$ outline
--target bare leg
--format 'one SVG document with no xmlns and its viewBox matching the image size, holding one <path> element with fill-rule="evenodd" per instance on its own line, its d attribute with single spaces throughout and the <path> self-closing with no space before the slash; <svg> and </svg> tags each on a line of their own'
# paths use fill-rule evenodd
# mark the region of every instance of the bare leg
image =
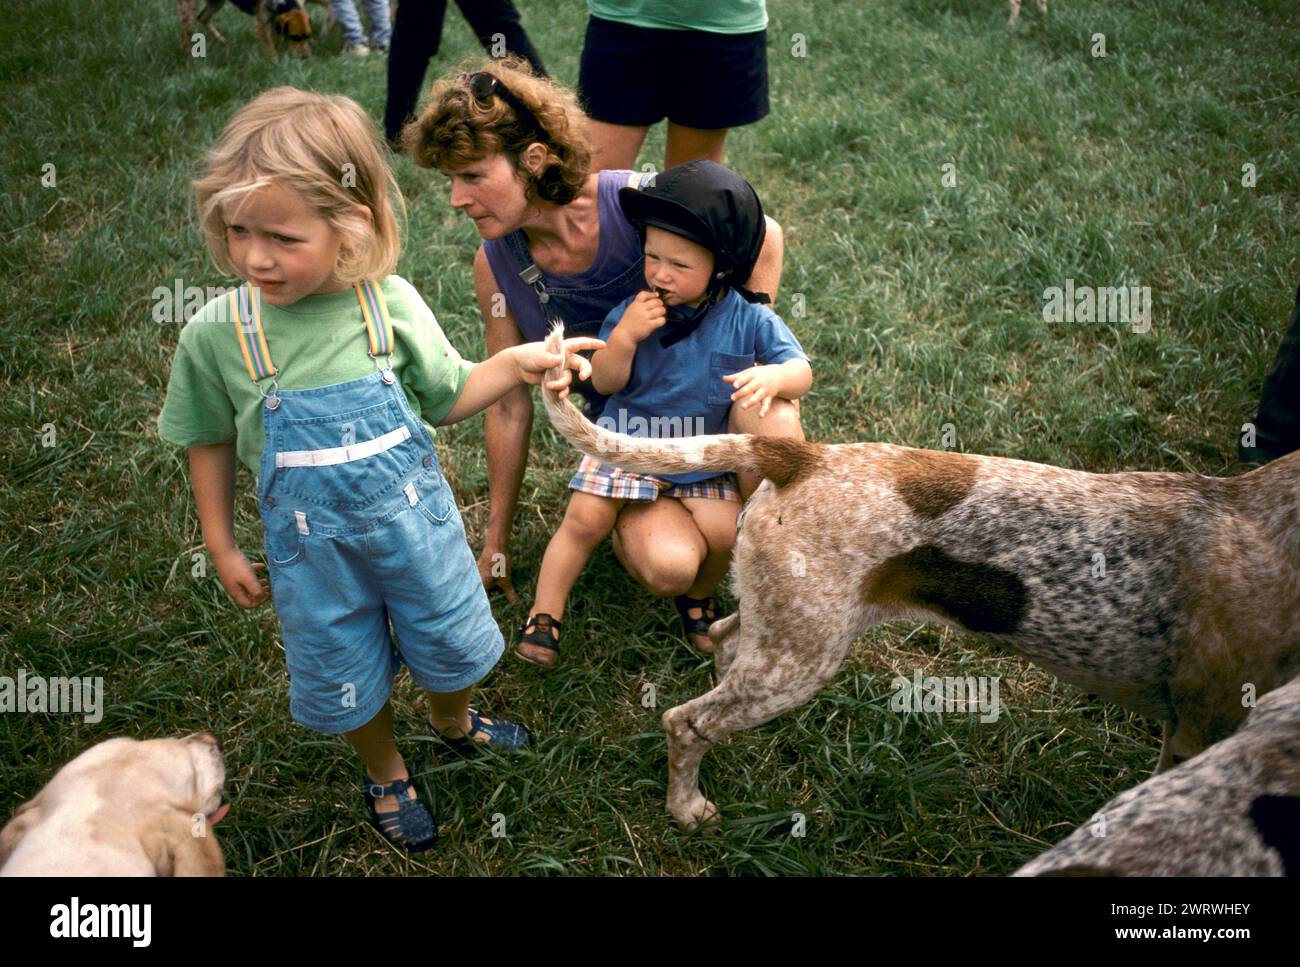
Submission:
<svg viewBox="0 0 1300 967">
<path fill-rule="evenodd" d="M 706 159 L 721 163 L 723 159 L 723 148 L 728 129 L 701 129 L 688 127 L 670 121 L 668 125 L 665 159 L 665 168 L 696 159 Z"/>
<path fill-rule="evenodd" d="M 618 125 L 594 120 L 589 122 L 590 139 L 592 147 L 592 170 L 613 170 L 634 169 L 637 157 L 649 127 L 642 126 Z"/>
<path fill-rule="evenodd" d="M 744 433 L 801 440 L 805 439 L 800 420 L 799 402 L 779 398 L 773 400 L 765 417 L 758 417 L 759 405 L 744 409 L 738 405 L 731 405 L 728 418 L 728 433 Z M 748 500 L 761 481 L 756 475 L 741 472 L 738 477 L 742 500 Z"/>
<path fill-rule="evenodd" d="M 429 713 L 429 720 L 439 733 L 449 738 L 461 738 L 470 733 L 471 727 L 468 711 L 473 685 L 457 692 L 447 693 L 436 693 L 425 690 Z M 491 740 L 487 733 L 481 732 L 474 737 L 477 743 L 487 743 Z M 488 726 L 494 724 L 494 719 L 481 715 L 481 721 Z"/>
<path fill-rule="evenodd" d="M 657 598 L 685 594 L 695 581 L 708 552 L 707 542 L 689 513 L 677 499 L 662 497 L 650 503 L 629 503 L 619 515 L 616 525 L 615 552 L 630 574 Z"/>
<path fill-rule="evenodd" d="M 435 693 L 426 690 L 430 721 L 440 733 L 452 738 L 461 738 L 471 730 L 468 711 L 472 686 L 456 692 L 448 693 Z"/>
<path fill-rule="evenodd" d="M 680 502 L 691 514 L 695 524 L 706 541 L 707 553 L 694 582 L 685 594 L 690 597 L 700 599 L 709 598 L 724 579 L 730 563 L 740 505 L 738 501 L 683 497 Z M 710 635 L 690 635 L 689 640 L 696 649 L 706 654 L 714 652 L 714 644 Z M 694 608 L 687 611 L 688 617 L 704 617 L 702 608 Z"/>
<path fill-rule="evenodd" d="M 376 715 L 359 729 L 344 735 L 363 760 L 369 777 L 376 783 L 387 784 L 397 779 L 409 779 L 409 773 L 397 748 L 393 732 L 391 702 L 386 702 Z M 380 814 L 396 812 L 399 807 L 395 796 L 385 796 L 376 801 L 376 809 Z M 408 791 L 408 798 L 413 799 L 417 798 L 413 785 Z"/>
<path fill-rule="evenodd" d="M 539 613 L 548 614 L 558 621 L 563 617 L 569 593 L 595 548 L 612 530 L 619 511 L 626 502 L 577 491 L 572 493 L 564 520 L 548 544 L 541 567 L 534 604 L 529 613 L 529 619 Z M 521 656 L 549 667 L 559 659 L 556 651 L 522 641 L 515 647 Z M 527 634 L 535 627 L 531 621 L 523 628 Z M 558 630 L 553 628 L 552 635 L 558 642 Z"/>
</svg>

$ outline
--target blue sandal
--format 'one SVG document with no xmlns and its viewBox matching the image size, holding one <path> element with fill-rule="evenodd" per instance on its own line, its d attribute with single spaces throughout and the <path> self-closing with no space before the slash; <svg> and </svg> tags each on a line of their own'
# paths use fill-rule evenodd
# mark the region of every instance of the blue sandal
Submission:
<svg viewBox="0 0 1300 967">
<path fill-rule="evenodd" d="M 421 852 L 433 846 L 437 839 L 436 819 L 422 800 L 408 798 L 407 792 L 411 787 L 410 779 L 397 779 L 385 785 L 377 783 L 365 776 L 365 790 L 372 823 L 387 840 L 412 852 Z M 377 800 L 389 795 L 397 797 L 399 805 L 397 812 L 379 813 L 376 807 Z"/>
<path fill-rule="evenodd" d="M 474 755 L 481 744 L 505 751 L 515 751 L 527 747 L 531 742 L 531 734 L 524 725 L 496 718 L 486 721 L 477 710 L 471 707 L 468 712 L 471 729 L 467 735 L 457 738 L 446 736 L 438 731 L 430 720 L 426 718 L 426 725 L 432 735 L 442 741 L 456 754 L 465 757 Z M 480 741 L 476 736 L 487 736 L 487 741 Z"/>
</svg>

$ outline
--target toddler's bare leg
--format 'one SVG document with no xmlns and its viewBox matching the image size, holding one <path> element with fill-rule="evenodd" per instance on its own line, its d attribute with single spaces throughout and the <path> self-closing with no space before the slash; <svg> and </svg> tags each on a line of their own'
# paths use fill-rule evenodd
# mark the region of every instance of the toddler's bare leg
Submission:
<svg viewBox="0 0 1300 967">
<path fill-rule="evenodd" d="M 626 501 L 575 491 L 572 495 L 564 520 L 547 547 L 539 574 L 535 602 L 529 614 L 547 613 L 558 619 L 562 618 L 569 593 L 593 551 L 611 531 L 618 514 Z"/>
</svg>

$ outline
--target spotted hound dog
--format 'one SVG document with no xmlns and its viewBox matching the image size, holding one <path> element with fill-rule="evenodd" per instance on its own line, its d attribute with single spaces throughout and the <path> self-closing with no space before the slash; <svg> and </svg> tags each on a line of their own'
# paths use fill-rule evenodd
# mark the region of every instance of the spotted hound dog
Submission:
<svg viewBox="0 0 1300 967">
<path fill-rule="evenodd" d="M 741 434 L 652 439 L 620 435 L 588 422 L 573 405 L 544 390 L 544 401 L 552 423 L 577 448 L 606 462 L 643 473 L 748 471 L 765 479 L 742 512 L 731 566 L 738 611 L 711 625 L 718 683 L 711 691 L 662 715 L 669 745 L 668 811 L 686 828 L 714 819 L 717 811 L 698 788 L 698 767 L 705 751 L 731 733 L 762 724 L 808 701 L 835 676 L 856 638 L 881 621 L 907 617 L 937 620 L 993 640 L 1086 692 L 1165 723 L 1159 771 L 1232 734 L 1249 712 L 1247 697 L 1265 694 L 1300 674 L 1300 452 L 1231 479 L 1176 473 L 1089 473 L 1010 459 L 872 443 L 833 445 Z M 547 344 L 557 353 L 559 331 L 550 333 Z"/>
</svg>

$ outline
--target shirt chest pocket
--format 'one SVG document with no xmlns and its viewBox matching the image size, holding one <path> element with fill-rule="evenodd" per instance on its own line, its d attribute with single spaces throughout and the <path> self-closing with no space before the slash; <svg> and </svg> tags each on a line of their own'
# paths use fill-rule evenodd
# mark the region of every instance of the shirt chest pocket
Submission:
<svg viewBox="0 0 1300 967">
<path fill-rule="evenodd" d="M 752 366 L 756 360 L 754 354 L 740 354 L 713 352 L 710 356 L 708 406 L 729 406 L 731 402 L 731 395 L 735 390 L 733 385 L 723 381 L 723 376 L 737 373 Z"/>
</svg>

